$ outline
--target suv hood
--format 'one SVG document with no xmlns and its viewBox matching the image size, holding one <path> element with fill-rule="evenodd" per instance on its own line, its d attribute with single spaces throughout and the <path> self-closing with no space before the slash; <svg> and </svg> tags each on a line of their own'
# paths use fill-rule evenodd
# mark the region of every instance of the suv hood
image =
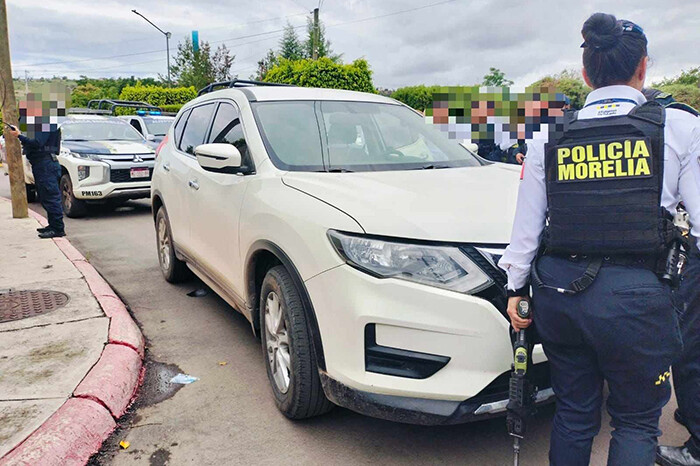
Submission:
<svg viewBox="0 0 700 466">
<path fill-rule="evenodd" d="M 104 155 L 139 154 L 154 154 L 154 149 L 148 146 L 145 140 L 143 142 L 135 141 L 122 141 L 117 140 L 113 141 L 61 141 L 61 147 L 64 151 L 66 149 L 76 153 L 86 153 Z"/>
<path fill-rule="evenodd" d="M 490 164 L 485 166 L 443 169 L 352 173 L 327 173 L 287 172 L 281 178 L 286 185 L 315 197 L 343 211 L 355 219 L 368 234 L 435 241 L 509 244 L 516 204 L 520 167 L 497 164 Z"/>
</svg>

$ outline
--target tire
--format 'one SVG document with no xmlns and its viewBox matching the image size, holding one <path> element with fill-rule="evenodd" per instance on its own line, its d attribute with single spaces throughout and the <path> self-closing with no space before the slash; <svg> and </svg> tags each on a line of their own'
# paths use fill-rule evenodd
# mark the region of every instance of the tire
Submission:
<svg viewBox="0 0 700 466">
<path fill-rule="evenodd" d="M 60 186 L 62 205 L 65 215 L 70 218 L 77 218 L 85 215 L 87 211 L 87 206 L 85 202 L 74 197 L 72 182 L 68 173 L 64 173 L 60 180 Z"/>
<path fill-rule="evenodd" d="M 34 186 L 29 184 L 26 184 L 26 190 L 27 200 L 30 204 L 36 202 L 37 198 L 37 194 L 36 190 Z"/>
<path fill-rule="evenodd" d="M 164 207 L 160 207 L 156 214 L 155 223 L 157 247 L 159 263 L 161 271 L 166 281 L 170 283 L 178 283 L 190 278 L 191 274 L 185 262 L 180 260 L 176 257 L 173 245 L 171 229 L 166 211 Z"/>
<path fill-rule="evenodd" d="M 262 346 L 267 373 L 277 407 L 286 416 L 291 419 L 302 419 L 321 415 L 331 410 L 334 406 L 324 394 L 318 372 L 311 336 L 307 325 L 305 311 L 299 292 L 286 268 L 280 265 L 272 268 L 268 271 L 263 281 L 260 294 L 261 330 Z"/>
</svg>

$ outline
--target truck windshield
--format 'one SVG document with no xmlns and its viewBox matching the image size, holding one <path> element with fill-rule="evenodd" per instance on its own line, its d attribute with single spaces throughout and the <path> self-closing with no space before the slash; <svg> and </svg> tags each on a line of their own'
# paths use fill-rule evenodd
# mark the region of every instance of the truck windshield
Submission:
<svg viewBox="0 0 700 466">
<path fill-rule="evenodd" d="M 65 122 L 61 127 L 62 140 L 67 141 L 75 140 L 90 141 L 113 140 L 139 141 L 143 141 L 144 137 L 128 124 L 121 121 L 72 121 L 70 122 Z"/>
<path fill-rule="evenodd" d="M 345 172 L 448 168 L 482 165 L 478 159 L 456 141 L 448 139 L 447 135 L 426 122 L 421 116 L 402 105 L 365 102 L 331 101 L 272 101 L 252 103 L 253 111 L 271 159 L 278 168 L 294 171 L 324 171 Z"/>
</svg>

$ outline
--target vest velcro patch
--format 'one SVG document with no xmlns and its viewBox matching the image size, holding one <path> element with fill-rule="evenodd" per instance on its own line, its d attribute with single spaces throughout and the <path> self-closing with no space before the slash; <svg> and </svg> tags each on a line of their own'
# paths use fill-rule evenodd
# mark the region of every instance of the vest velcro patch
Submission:
<svg viewBox="0 0 700 466">
<path fill-rule="evenodd" d="M 652 153 L 650 141 L 645 138 L 630 137 L 618 140 L 569 145 L 555 146 L 556 182 L 569 182 L 603 180 L 615 180 L 635 178 L 647 178 L 653 176 L 654 165 L 652 161 Z"/>
</svg>

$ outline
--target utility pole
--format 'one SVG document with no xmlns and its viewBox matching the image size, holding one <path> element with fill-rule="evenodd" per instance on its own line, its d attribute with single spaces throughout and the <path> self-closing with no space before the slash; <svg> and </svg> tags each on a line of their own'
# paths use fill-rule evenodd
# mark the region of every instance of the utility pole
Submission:
<svg viewBox="0 0 700 466">
<path fill-rule="evenodd" d="M 12 76 L 6 4 L 5 0 L 0 0 L 0 98 L 2 106 L 3 120 L 9 124 L 18 127 L 18 116 Z M 17 138 L 4 131 L 6 144 L 7 161 L 8 165 L 11 189 L 12 213 L 14 218 L 26 218 L 28 214 L 28 209 L 20 143 Z"/>
<path fill-rule="evenodd" d="M 314 60 L 318 59 L 319 41 L 319 8 L 315 8 L 313 11 L 314 16 L 313 23 L 313 28 L 312 55 L 312 59 Z"/>
<path fill-rule="evenodd" d="M 28 72 L 29 71 L 25 70 L 25 96 L 29 93 L 28 82 Z"/>
</svg>

